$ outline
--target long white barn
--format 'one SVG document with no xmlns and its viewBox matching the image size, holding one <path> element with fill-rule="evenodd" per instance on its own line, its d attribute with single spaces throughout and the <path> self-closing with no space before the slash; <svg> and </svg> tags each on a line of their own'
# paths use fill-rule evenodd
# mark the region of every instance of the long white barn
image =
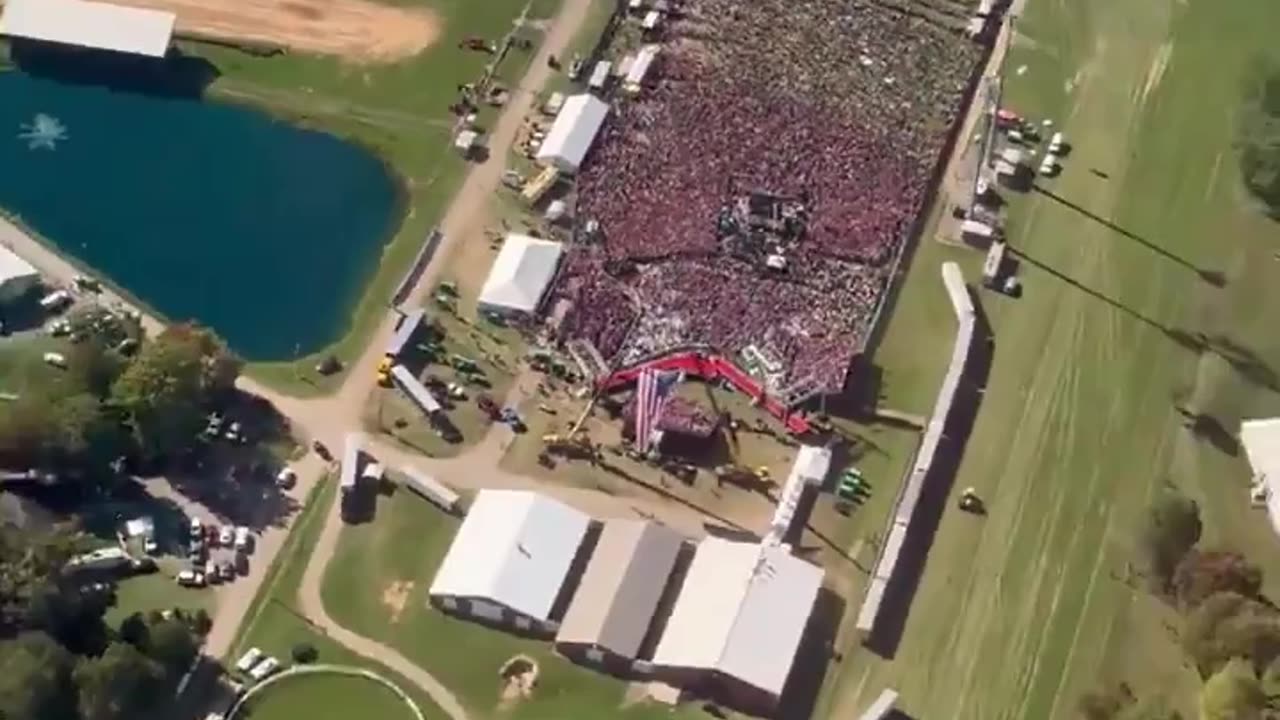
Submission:
<svg viewBox="0 0 1280 720">
<path fill-rule="evenodd" d="M 85 0 L 6 0 L 0 19 L 0 35 L 155 57 L 164 57 L 168 51 L 176 21 L 175 13 Z"/>
</svg>

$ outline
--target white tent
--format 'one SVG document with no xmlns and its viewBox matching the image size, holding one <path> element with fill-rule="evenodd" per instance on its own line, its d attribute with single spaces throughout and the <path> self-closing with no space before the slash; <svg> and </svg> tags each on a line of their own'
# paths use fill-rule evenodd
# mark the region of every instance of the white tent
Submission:
<svg viewBox="0 0 1280 720">
<path fill-rule="evenodd" d="M 558 501 L 534 492 L 517 490 L 482 490 L 469 510 L 430 587 L 429 595 L 446 606 L 461 611 L 460 601 L 467 601 L 473 614 L 491 617 L 477 608 L 475 600 L 509 609 L 528 619 L 545 625 L 550 619 L 551 611 L 590 525 L 589 516 Z"/>
<path fill-rule="evenodd" d="M 0 20 L 0 34 L 49 42 L 158 57 L 164 57 L 167 53 L 177 16 L 173 12 L 80 0 L 8 0 Z"/>
<path fill-rule="evenodd" d="M 4 246 L 0 246 L 0 302 L 12 300 L 22 295 L 36 285 L 39 279 L 39 273 L 30 263 Z"/>
<path fill-rule="evenodd" d="M 801 445 L 787 480 L 780 495 L 774 515 L 764 541 L 770 544 L 781 544 L 788 535 L 795 521 L 800 502 L 807 487 L 820 487 L 828 475 L 832 459 L 832 453 L 828 448 L 815 446 Z"/>
<path fill-rule="evenodd" d="M 661 48 L 658 44 L 651 44 L 643 47 L 639 52 L 633 64 L 629 67 L 624 83 L 624 88 L 631 93 L 639 92 Z"/>
<path fill-rule="evenodd" d="M 776 700 L 784 688 L 821 585 L 824 572 L 820 568 L 795 557 L 781 546 L 742 543 L 711 537 L 700 543 L 653 657 L 655 667 L 717 672 L 765 692 Z"/>
<path fill-rule="evenodd" d="M 588 93 L 571 96 L 566 100 L 546 136 L 539 147 L 536 158 L 541 163 L 553 165 L 568 173 L 577 172 L 609 112 L 609 104 Z"/>
<path fill-rule="evenodd" d="M 492 267 L 479 296 L 479 309 L 500 313 L 533 313 L 538 307 L 545 292 L 555 276 L 563 249 L 560 243 L 512 233 L 507 237 Z"/>
</svg>

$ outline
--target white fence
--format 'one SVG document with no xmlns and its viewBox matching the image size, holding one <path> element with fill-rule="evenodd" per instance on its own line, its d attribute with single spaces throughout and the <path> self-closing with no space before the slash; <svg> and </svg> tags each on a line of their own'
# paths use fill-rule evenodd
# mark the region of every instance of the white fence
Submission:
<svg viewBox="0 0 1280 720">
<path fill-rule="evenodd" d="M 333 674 L 364 678 L 384 686 L 397 695 L 410 709 L 416 720 L 426 720 L 424 714 L 415 702 L 398 686 L 379 674 L 365 669 L 346 666 L 318 664 L 320 665 L 297 665 L 258 683 L 241 696 L 232 706 L 226 715 L 226 720 L 235 720 L 239 711 L 255 696 L 275 684 L 288 679 L 309 674 Z M 358 714 L 358 708 L 352 712 Z"/>
<path fill-rule="evenodd" d="M 884 595 L 892 579 L 926 480 L 932 468 L 948 418 L 951 414 L 958 388 L 964 376 L 976 328 L 976 312 L 958 264 L 949 262 L 942 265 L 942 278 L 952 303 L 959 325 L 949 367 L 945 375 L 913 464 L 901 488 L 859 613 L 855 627 L 862 632 L 871 631 L 879 614 Z"/>
</svg>

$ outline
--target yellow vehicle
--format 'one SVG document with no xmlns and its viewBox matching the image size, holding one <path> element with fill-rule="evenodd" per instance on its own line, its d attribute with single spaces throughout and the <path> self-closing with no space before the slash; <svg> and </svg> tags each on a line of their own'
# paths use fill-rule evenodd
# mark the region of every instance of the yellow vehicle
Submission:
<svg viewBox="0 0 1280 720">
<path fill-rule="evenodd" d="M 377 371 L 377 382 L 380 386 L 387 387 L 391 385 L 390 371 L 392 366 L 392 359 L 389 357 L 383 357 L 379 363 Z"/>
</svg>

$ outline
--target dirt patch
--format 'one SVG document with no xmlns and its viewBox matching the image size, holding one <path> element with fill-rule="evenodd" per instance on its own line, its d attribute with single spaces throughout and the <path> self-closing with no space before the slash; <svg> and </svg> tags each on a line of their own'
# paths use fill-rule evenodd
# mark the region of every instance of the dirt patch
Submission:
<svg viewBox="0 0 1280 720">
<path fill-rule="evenodd" d="M 499 671 L 501 680 L 500 699 L 500 707 L 509 708 L 521 700 L 529 698 L 536 684 L 539 672 L 539 667 L 536 661 L 526 655 L 518 655 L 511 658 L 503 664 Z"/>
<path fill-rule="evenodd" d="M 396 580 L 384 587 L 381 597 L 382 602 L 388 609 L 391 623 L 397 623 L 403 613 L 414 586 L 414 582 L 410 581 Z"/>
<path fill-rule="evenodd" d="M 436 14 L 425 8 L 403 8 L 365 0 L 194 0 L 120 0 L 123 4 L 172 11 L 177 14 L 177 32 L 205 37 L 278 46 L 297 51 L 336 55 L 355 62 L 390 62 L 415 55 L 431 45 L 439 36 L 441 22 Z"/>
</svg>

